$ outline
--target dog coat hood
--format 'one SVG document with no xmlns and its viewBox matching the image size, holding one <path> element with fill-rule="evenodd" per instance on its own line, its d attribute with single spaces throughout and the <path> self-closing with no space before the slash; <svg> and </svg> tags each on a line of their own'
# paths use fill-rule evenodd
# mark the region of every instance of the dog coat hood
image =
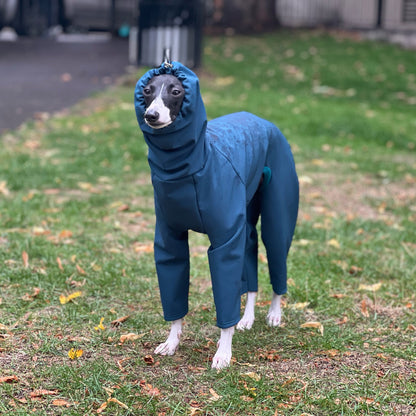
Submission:
<svg viewBox="0 0 416 416">
<path fill-rule="evenodd" d="M 169 64 L 162 64 L 159 68 L 151 69 L 141 77 L 137 83 L 135 91 L 135 109 L 137 119 L 149 149 L 148 159 L 152 170 L 161 178 L 172 179 L 190 175 L 201 169 L 205 162 L 205 142 L 203 138 L 205 134 L 207 119 L 204 105 L 201 97 L 198 77 L 189 69 L 176 61 Z M 163 74 L 175 75 L 182 82 L 185 92 L 180 113 L 171 125 L 158 130 L 153 129 L 145 123 L 144 114 L 146 110 L 145 102 L 142 91 L 152 77 Z"/>
</svg>

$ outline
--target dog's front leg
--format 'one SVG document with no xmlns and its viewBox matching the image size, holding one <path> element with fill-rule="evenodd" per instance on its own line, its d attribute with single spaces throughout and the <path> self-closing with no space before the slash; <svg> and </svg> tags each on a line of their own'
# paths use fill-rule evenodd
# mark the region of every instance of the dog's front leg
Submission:
<svg viewBox="0 0 416 416">
<path fill-rule="evenodd" d="M 170 333 L 168 339 L 157 347 L 154 352 L 155 354 L 166 355 L 173 355 L 178 347 L 180 341 L 180 337 L 182 333 L 182 319 L 172 321 L 171 326 Z"/>
<path fill-rule="evenodd" d="M 229 327 L 231 328 L 221 329 L 220 339 L 217 344 L 218 348 L 216 353 L 213 358 L 212 363 L 212 369 L 221 369 L 229 366 L 231 361 L 232 353 L 232 341 L 235 327 Z"/>
</svg>

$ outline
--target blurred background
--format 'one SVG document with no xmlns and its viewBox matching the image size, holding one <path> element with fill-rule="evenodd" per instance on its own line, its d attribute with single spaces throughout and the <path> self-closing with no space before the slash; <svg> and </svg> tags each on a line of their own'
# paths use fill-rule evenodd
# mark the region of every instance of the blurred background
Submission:
<svg viewBox="0 0 416 416">
<path fill-rule="evenodd" d="M 106 31 L 123 36 L 129 36 L 129 29 L 138 25 L 140 14 L 147 19 L 147 23 L 152 26 L 161 25 L 183 26 L 189 24 L 189 19 L 203 18 L 205 26 L 211 30 L 233 29 L 239 32 L 265 31 L 278 26 L 295 27 L 314 27 L 321 25 L 358 29 L 371 29 L 380 28 L 399 31 L 416 29 L 416 0 L 410 0 L 192 0 L 12 0 L 0 0 L 0 28 L 10 26 L 20 35 L 36 36 L 50 34 L 58 29 L 68 33 L 77 33 L 95 30 Z M 181 16 L 180 8 L 185 11 Z M 155 6 L 149 10 L 149 5 Z"/>
<path fill-rule="evenodd" d="M 256 34 L 285 28 L 296 29 L 326 28 L 347 31 L 375 40 L 385 40 L 416 49 L 416 0 L 0 0 L 0 87 L 3 97 L 0 103 L 0 132 L 17 126 L 28 117 L 38 112 L 50 111 L 71 105 L 80 98 L 115 82 L 118 77 L 128 71 L 134 71 L 137 66 L 157 66 L 162 61 L 164 50 L 169 48 L 172 60 L 178 60 L 193 68 L 202 65 L 202 48 L 204 35 Z"/>
</svg>

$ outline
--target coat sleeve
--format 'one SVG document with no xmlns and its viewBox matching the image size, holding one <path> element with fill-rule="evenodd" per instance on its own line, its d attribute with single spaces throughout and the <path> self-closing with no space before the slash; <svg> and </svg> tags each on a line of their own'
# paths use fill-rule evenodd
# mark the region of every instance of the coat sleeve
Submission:
<svg viewBox="0 0 416 416">
<path fill-rule="evenodd" d="M 228 328 L 237 324 L 240 319 L 240 307 L 242 287 L 242 281 L 246 235 L 246 230 L 245 223 L 235 224 L 234 232 L 229 240 L 218 246 L 211 244 L 208 253 L 214 299 L 216 307 L 217 323 L 218 327 L 223 328 Z"/>
<path fill-rule="evenodd" d="M 157 201 L 155 201 L 156 215 L 156 225 L 154 247 L 154 254 L 162 304 L 165 320 L 170 321 L 176 320 L 182 318 L 187 314 L 188 310 L 189 276 L 189 256 L 188 235 L 188 231 L 178 231 L 169 227 L 163 219 L 162 215 L 158 215 L 159 208 Z"/>
</svg>

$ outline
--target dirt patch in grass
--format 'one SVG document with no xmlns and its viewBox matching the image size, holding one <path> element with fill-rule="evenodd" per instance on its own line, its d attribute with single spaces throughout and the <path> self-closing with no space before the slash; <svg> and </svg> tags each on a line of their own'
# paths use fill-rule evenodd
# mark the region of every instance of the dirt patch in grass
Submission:
<svg viewBox="0 0 416 416">
<path fill-rule="evenodd" d="M 313 218 L 317 215 L 336 216 L 341 215 L 351 219 L 358 218 L 366 220 L 395 221 L 395 214 L 390 210 L 407 206 L 416 208 L 416 189 L 415 185 L 416 179 L 409 175 L 404 181 L 384 183 L 380 180 L 366 176 L 354 177 L 346 179 L 332 172 L 328 173 L 315 174 L 309 178 L 300 178 L 301 188 L 301 209 L 300 218 L 305 220 Z"/>
<path fill-rule="evenodd" d="M 416 365 L 415 361 L 409 361 L 380 354 L 368 354 L 358 351 L 348 351 L 342 354 L 335 350 L 314 353 L 302 358 L 280 360 L 270 363 L 269 367 L 273 370 L 272 377 L 289 384 L 293 384 L 294 393 L 298 394 L 307 388 L 308 396 L 318 397 L 336 391 L 336 397 L 332 398 L 335 404 L 343 402 L 352 409 L 363 403 L 371 407 L 377 414 L 415 415 L 416 411 L 413 405 L 407 403 L 414 403 L 416 396 L 410 397 L 400 393 L 403 385 L 407 383 L 413 383 L 416 379 Z M 368 390 L 366 396 L 361 395 L 366 384 L 378 386 L 377 388 Z M 392 392 L 397 391 L 397 395 L 384 396 L 386 391 Z M 350 391 L 348 397 L 343 397 L 343 391 Z M 300 382 L 303 386 L 299 388 Z M 295 391 L 297 387 L 299 391 Z"/>
</svg>

